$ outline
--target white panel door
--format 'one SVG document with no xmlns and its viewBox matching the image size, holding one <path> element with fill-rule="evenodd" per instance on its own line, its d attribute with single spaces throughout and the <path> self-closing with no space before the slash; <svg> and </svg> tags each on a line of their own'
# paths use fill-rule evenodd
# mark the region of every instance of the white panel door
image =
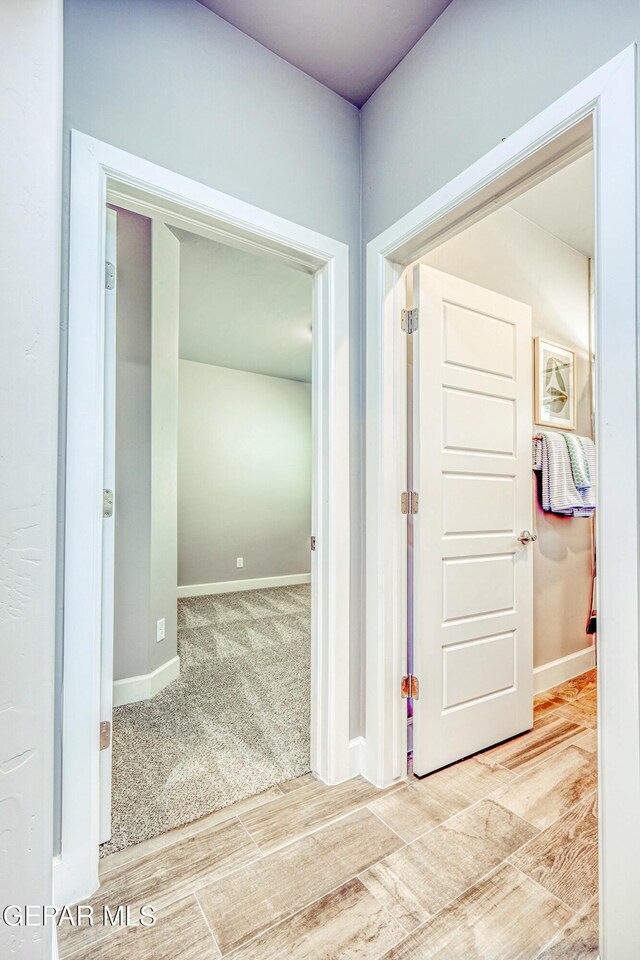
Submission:
<svg viewBox="0 0 640 960">
<path fill-rule="evenodd" d="M 532 410 L 531 307 L 420 264 L 414 271 L 414 306 L 419 307 L 419 325 L 413 336 L 414 409 L 413 489 L 419 493 L 419 511 L 413 519 L 413 621 L 414 671 L 420 683 L 420 695 L 414 704 L 414 772 L 421 776 L 532 727 L 533 672 L 532 550 L 517 537 L 532 527 L 531 437 Z"/>
</svg>

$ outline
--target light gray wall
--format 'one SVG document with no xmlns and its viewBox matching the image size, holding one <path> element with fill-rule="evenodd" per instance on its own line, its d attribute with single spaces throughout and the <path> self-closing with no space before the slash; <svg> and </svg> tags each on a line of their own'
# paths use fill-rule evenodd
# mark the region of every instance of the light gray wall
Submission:
<svg viewBox="0 0 640 960">
<path fill-rule="evenodd" d="M 364 106 L 362 116 L 364 241 L 370 240 L 625 47 L 640 39 L 640 4 L 635 0 L 519 0 L 454 0 L 446 10 Z"/>
<path fill-rule="evenodd" d="M 529 304 L 532 308 L 532 336 L 544 336 L 576 351 L 577 432 L 592 437 L 589 359 L 589 330 L 588 259 L 508 207 L 503 207 L 423 258 L 425 263 Z M 543 512 L 536 497 L 535 518 L 538 540 L 534 545 L 534 666 L 540 666 L 583 649 L 591 644 L 585 628 L 591 605 L 591 522 L 583 518 L 566 518 Z"/>
<path fill-rule="evenodd" d="M 151 448 L 149 427 L 151 419 L 151 222 L 147 218 L 118 209 L 116 304 L 116 446 L 115 529 L 114 680 L 149 673 L 149 665 L 150 503 Z"/>
<path fill-rule="evenodd" d="M 362 391 L 359 304 L 360 178 L 359 114 L 357 109 L 244 35 L 193 0 L 65 0 L 65 128 L 72 127 L 349 244 L 351 280 L 352 573 L 351 672 L 352 736 L 361 732 L 360 671 L 362 488 L 361 395 Z"/>
<path fill-rule="evenodd" d="M 0 141 L 3 145 L 0 205 L 3 227 L 0 243 L 0 312 L 3 318 L 0 357 L 0 409 L 4 410 L 0 439 L 0 696 L 2 717 L 0 739 L 0 900 L 2 904 L 51 904 L 53 808 L 54 638 L 56 530 L 56 460 L 57 456 L 60 264 L 60 222 L 62 159 L 62 10 L 58 0 L 0 3 Z M 28 960 L 50 960 L 51 929 L 0 926 L 0 955 Z"/>
<path fill-rule="evenodd" d="M 179 392 L 178 475 L 178 584 L 187 585 L 305 573 L 310 571 L 309 539 L 311 531 L 311 384 L 180 359 Z M 244 557 L 244 568 L 236 568 L 236 557 Z"/>
<path fill-rule="evenodd" d="M 148 674 L 177 654 L 177 632 L 175 595 L 177 582 L 177 453 L 179 241 L 164 225 L 119 208 L 118 225 L 116 305 L 117 320 L 116 359 L 116 473 L 115 502 L 114 680 Z M 156 642 L 156 621 L 164 616 L 166 623 L 165 640 Z"/>
<path fill-rule="evenodd" d="M 151 672 L 177 655 L 177 463 L 178 429 L 178 360 L 180 293 L 180 243 L 172 231 L 159 221 L 153 221 L 151 228 L 152 247 L 151 256 L 151 463 L 150 516 L 149 666 Z M 157 620 L 165 619 L 165 639 L 157 642 Z"/>
</svg>

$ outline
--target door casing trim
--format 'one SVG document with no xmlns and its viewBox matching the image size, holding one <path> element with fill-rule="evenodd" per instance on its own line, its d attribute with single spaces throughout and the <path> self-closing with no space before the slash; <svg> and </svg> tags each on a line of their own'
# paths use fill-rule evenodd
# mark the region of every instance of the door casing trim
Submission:
<svg viewBox="0 0 640 960">
<path fill-rule="evenodd" d="M 64 540 L 64 590 L 62 740 L 62 815 L 60 855 L 54 858 L 54 889 L 56 904 L 79 902 L 98 887 L 100 645 L 102 564 L 102 478 L 104 411 L 104 283 L 106 200 L 226 243 L 274 257 L 313 276 L 313 363 L 312 386 L 313 478 L 312 522 L 318 545 L 312 559 L 311 763 L 313 771 L 327 783 L 337 783 L 350 777 L 349 719 L 350 459 L 349 442 L 349 246 L 74 130 L 71 135 L 71 158 L 66 473 Z"/>
<path fill-rule="evenodd" d="M 369 243 L 367 247 L 366 380 L 367 401 L 366 472 L 366 744 L 363 773 L 377 785 L 386 786 L 406 774 L 406 711 L 399 692 L 406 659 L 406 526 L 399 510 L 406 458 L 406 347 L 399 323 L 400 310 L 408 305 L 404 279 L 405 267 L 427 251 L 484 216 L 490 206 L 505 202 L 586 150 L 593 131 L 596 189 L 596 389 L 600 503 L 597 517 L 599 554 L 599 665 L 600 955 L 607 960 L 626 960 L 640 940 L 640 917 L 634 897 L 640 883 L 640 702 L 638 547 L 638 356 L 636 48 L 632 44 Z M 421 678 L 421 696 L 429 696 L 426 678 Z"/>
</svg>

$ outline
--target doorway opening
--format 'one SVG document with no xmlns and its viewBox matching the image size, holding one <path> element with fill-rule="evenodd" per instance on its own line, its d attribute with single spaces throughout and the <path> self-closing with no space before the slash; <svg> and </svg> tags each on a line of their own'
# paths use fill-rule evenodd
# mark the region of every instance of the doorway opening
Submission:
<svg viewBox="0 0 640 960">
<path fill-rule="evenodd" d="M 581 949 L 583 958 L 598 956 L 598 849 L 595 633 L 596 627 L 594 531 L 597 497 L 592 289 L 594 250 L 593 152 L 588 141 L 580 155 L 517 197 L 419 258 L 407 271 L 408 333 L 408 489 L 419 493 L 418 505 L 407 515 L 408 661 L 420 682 L 416 699 L 408 699 L 408 776 L 418 792 L 433 793 L 455 778 L 480 800 L 492 846 L 495 889 L 520 886 L 536 924 L 536 939 L 525 945 L 543 958 L 560 942 Z M 474 898 L 472 874 L 463 876 Z"/>
<path fill-rule="evenodd" d="M 287 591 L 310 592 L 303 617 L 310 618 L 310 638 L 298 645 L 300 659 L 306 641 L 310 648 L 309 725 L 293 722 L 311 772 L 329 785 L 350 777 L 349 712 L 349 315 L 348 250 L 347 246 L 75 131 L 72 135 L 67 456 L 65 520 L 65 591 L 60 850 L 54 861 L 55 898 L 60 904 L 80 901 L 98 888 L 99 839 L 106 839 L 104 789 L 111 765 L 109 729 L 114 695 L 113 673 L 102 665 L 109 652 L 103 642 L 102 611 L 113 608 L 105 599 L 113 588 L 108 530 L 113 519 L 107 499 L 115 484 L 107 455 L 109 404 L 115 411 L 115 389 L 109 378 L 109 356 L 116 346 L 108 337 L 109 252 L 108 205 L 151 221 L 151 231 L 164 235 L 156 247 L 162 254 L 156 307 L 168 309 L 177 288 L 173 280 L 182 233 L 269 261 L 303 275 L 311 290 L 311 330 L 307 304 L 303 335 L 307 351 L 311 340 L 311 381 L 300 388 L 311 395 L 311 440 L 307 432 L 307 457 L 310 461 L 311 515 L 304 532 L 304 552 L 311 565 L 293 576 L 312 582 L 286 584 Z M 177 655 L 134 675 L 149 692 L 167 682 L 159 696 L 169 695 L 180 662 Z M 176 498 L 176 475 L 164 469 L 151 516 L 169 514 Z M 226 581 L 218 571 L 206 585 L 234 582 L 239 571 L 247 573 L 255 555 L 228 543 L 233 565 Z M 179 411 L 162 384 L 174 381 L 164 373 L 157 379 L 159 415 L 150 426 L 178 420 Z M 176 599 L 185 601 L 184 623 L 186 628 L 187 608 L 217 604 L 216 595 L 176 598 L 177 576 L 163 592 L 177 622 Z M 153 650 L 159 652 L 169 639 L 169 614 L 148 615 Z M 173 327 L 175 349 L 160 359 L 179 368 L 179 331 Z M 290 694 L 299 710 L 306 710 L 293 670 Z M 151 439 L 160 457 L 168 455 L 164 443 L 175 431 Z M 175 540 L 159 556 L 175 556 L 177 524 L 168 524 Z M 124 699 L 137 687 L 135 681 L 115 690 Z M 202 652 L 193 641 L 185 659 L 196 661 Z M 203 698 L 202 727 L 210 709 L 210 689 Z M 161 719 L 154 727 L 159 738 L 171 735 Z M 204 451 L 213 416 L 202 427 Z M 250 508 L 245 502 L 235 512 L 248 517 Z M 241 590 L 227 605 L 241 605 Z M 190 449 L 197 452 L 199 443 L 191 436 Z M 184 582 L 181 586 L 202 588 L 202 583 Z M 308 422 L 309 398 L 305 398 L 304 417 Z M 207 548 L 212 537 L 202 536 Z M 286 776 L 283 763 L 278 777 Z"/>
<path fill-rule="evenodd" d="M 406 300 L 405 268 L 584 154 L 593 142 L 595 181 L 594 341 L 597 358 L 594 380 L 598 498 L 596 533 L 598 552 L 597 644 L 598 752 L 599 931 L 600 955 L 626 955 L 638 938 L 637 931 L 630 931 L 615 919 L 634 914 L 627 885 L 620 882 L 628 863 L 628 848 L 636 839 L 632 802 L 640 793 L 640 769 L 637 759 L 638 680 L 636 537 L 637 441 L 634 420 L 637 403 L 636 189 L 635 168 L 635 52 L 630 48 L 573 89 L 370 243 L 366 258 L 370 273 L 367 344 L 368 391 L 375 420 L 368 426 L 367 583 L 367 770 L 376 784 L 385 785 L 403 776 L 407 766 L 406 703 L 399 696 L 407 661 L 407 620 L 406 583 L 408 523 L 397 507 L 407 489 L 406 336 L 400 329 L 401 310 L 414 306 Z M 457 700 L 449 716 L 465 701 L 464 680 L 473 697 L 477 676 L 458 676 Z M 631 517 L 628 496 L 620 497 L 620 467 L 633 493 Z M 422 697 L 430 683 L 443 687 L 441 675 L 418 678 Z M 527 699 L 532 714 L 533 664 L 530 660 Z M 592 718 L 596 697 L 577 708 Z M 555 686 L 550 672 L 538 691 Z M 461 573 L 462 563 L 450 565 L 449 574 Z M 551 712 L 545 720 L 549 725 L 559 720 Z M 587 732 L 581 753 L 594 736 Z M 487 591 L 496 593 L 494 580 L 489 580 Z M 465 615 L 459 610 L 454 615 L 460 625 Z M 515 531 L 517 536 L 530 528 L 523 524 Z M 446 767 L 432 779 L 458 768 Z M 389 661 L 394 671 L 380 668 Z M 389 584 L 382 595 L 378 584 Z M 415 737 L 420 722 L 416 710 Z"/>
<path fill-rule="evenodd" d="M 106 215 L 115 232 L 114 282 L 104 296 L 115 299 L 115 311 L 106 307 L 107 337 L 115 343 L 115 363 L 105 376 L 114 383 L 115 418 L 108 414 L 105 430 L 105 487 L 113 486 L 113 508 L 104 525 L 104 584 L 113 576 L 113 590 L 103 590 L 103 690 L 113 678 L 112 743 L 101 755 L 101 857 L 190 823 L 205 828 L 207 815 L 275 789 L 277 785 L 310 772 L 312 457 L 312 278 L 307 272 L 113 205 Z"/>
</svg>

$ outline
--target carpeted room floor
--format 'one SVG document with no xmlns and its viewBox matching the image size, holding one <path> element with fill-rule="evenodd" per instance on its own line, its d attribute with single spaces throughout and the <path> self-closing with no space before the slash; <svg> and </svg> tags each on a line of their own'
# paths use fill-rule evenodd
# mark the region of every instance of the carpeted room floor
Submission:
<svg viewBox="0 0 640 960">
<path fill-rule="evenodd" d="M 310 770 L 310 586 L 299 585 L 280 588 L 178 600 L 178 651 L 181 663 L 180 677 L 151 700 L 115 708 L 113 718 L 112 839 L 100 848 L 103 856 L 198 818 Z"/>
</svg>

